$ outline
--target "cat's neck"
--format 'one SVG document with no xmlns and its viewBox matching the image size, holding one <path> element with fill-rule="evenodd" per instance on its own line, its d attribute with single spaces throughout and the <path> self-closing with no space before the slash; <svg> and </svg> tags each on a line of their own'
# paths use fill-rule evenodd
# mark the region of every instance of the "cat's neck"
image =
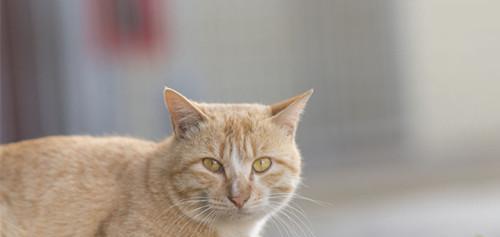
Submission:
<svg viewBox="0 0 500 237">
<path fill-rule="evenodd" d="M 216 227 L 218 235 L 218 237 L 232 237 L 236 236 L 241 237 L 259 237 L 259 234 L 265 223 L 268 218 L 263 218 L 263 219 L 252 221 L 231 222 L 229 223 L 218 223 Z"/>
</svg>

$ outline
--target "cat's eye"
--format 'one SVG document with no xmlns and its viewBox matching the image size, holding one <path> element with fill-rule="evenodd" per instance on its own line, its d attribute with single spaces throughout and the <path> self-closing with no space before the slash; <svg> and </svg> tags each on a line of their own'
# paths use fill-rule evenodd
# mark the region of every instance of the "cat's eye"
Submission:
<svg viewBox="0 0 500 237">
<path fill-rule="evenodd" d="M 213 172 L 218 173 L 219 173 L 223 171 L 223 167 L 221 163 L 214 159 L 210 158 L 204 158 L 203 157 L 202 162 L 204 166 L 204 167 Z"/>
<path fill-rule="evenodd" d="M 255 160 L 252 166 L 254 171 L 258 173 L 262 173 L 266 171 L 271 167 L 272 163 L 271 159 L 268 157 L 262 157 L 264 158 L 260 158 L 256 160 Z"/>
</svg>

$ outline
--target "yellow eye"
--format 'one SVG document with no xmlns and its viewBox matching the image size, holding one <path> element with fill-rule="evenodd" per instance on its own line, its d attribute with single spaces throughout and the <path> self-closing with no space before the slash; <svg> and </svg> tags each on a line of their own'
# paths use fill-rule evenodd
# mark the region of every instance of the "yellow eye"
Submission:
<svg viewBox="0 0 500 237">
<path fill-rule="evenodd" d="M 219 173 L 223 171 L 223 168 L 221 164 L 217 160 L 210 158 L 203 158 L 202 161 L 203 165 L 209 170 L 216 173 Z"/>
<path fill-rule="evenodd" d="M 266 171 L 271 167 L 272 163 L 271 159 L 267 157 L 263 157 L 265 158 L 260 158 L 254 161 L 253 165 L 252 165 L 255 172 L 260 173 L 262 173 Z"/>
</svg>

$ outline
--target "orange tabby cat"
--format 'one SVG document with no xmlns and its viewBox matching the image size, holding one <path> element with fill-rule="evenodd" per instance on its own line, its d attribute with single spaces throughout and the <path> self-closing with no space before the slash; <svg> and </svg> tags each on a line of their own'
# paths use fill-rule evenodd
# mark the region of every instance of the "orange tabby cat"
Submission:
<svg viewBox="0 0 500 237">
<path fill-rule="evenodd" d="M 313 90 L 271 106 L 252 104 L 207 104 L 190 101 L 176 91 L 167 88 L 164 93 L 175 133 L 160 143 L 121 137 L 49 137 L 0 146 L 0 237 L 44 236 L 97 236 L 234 237 L 256 237 L 268 218 L 287 204 L 299 183 L 301 170 L 301 158 L 294 139 L 299 117 Z"/>
</svg>

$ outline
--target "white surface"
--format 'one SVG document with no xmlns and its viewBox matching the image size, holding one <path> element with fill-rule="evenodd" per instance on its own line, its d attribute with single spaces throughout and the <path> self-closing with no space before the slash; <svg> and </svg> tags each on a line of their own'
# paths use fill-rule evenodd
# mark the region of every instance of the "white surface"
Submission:
<svg viewBox="0 0 500 237">
<path fill-rule="evenodd" d="M 311 208 L 306 210 L 307 214 L 312 222 L 312 226 L 317 237 L 425 237 L 489 237 L 500 236 L 500 181 L 489 184 L 480 184 L 472 186 L 455 186 L 437 190 L 421 191 L 410 194 L 405 194 L 382 198 L 368 197 L 366 199 L 339 204 L 334 203 L 332 208 Z M 280 236 L 277 232 L 273 232 L 273 228 L 269 226 L 269 232 L 264 237 Z M 297 236 L 307 236 L 297 231 Z M 285 236 L 295 236 L 289 234 Z"/>
</svg>

